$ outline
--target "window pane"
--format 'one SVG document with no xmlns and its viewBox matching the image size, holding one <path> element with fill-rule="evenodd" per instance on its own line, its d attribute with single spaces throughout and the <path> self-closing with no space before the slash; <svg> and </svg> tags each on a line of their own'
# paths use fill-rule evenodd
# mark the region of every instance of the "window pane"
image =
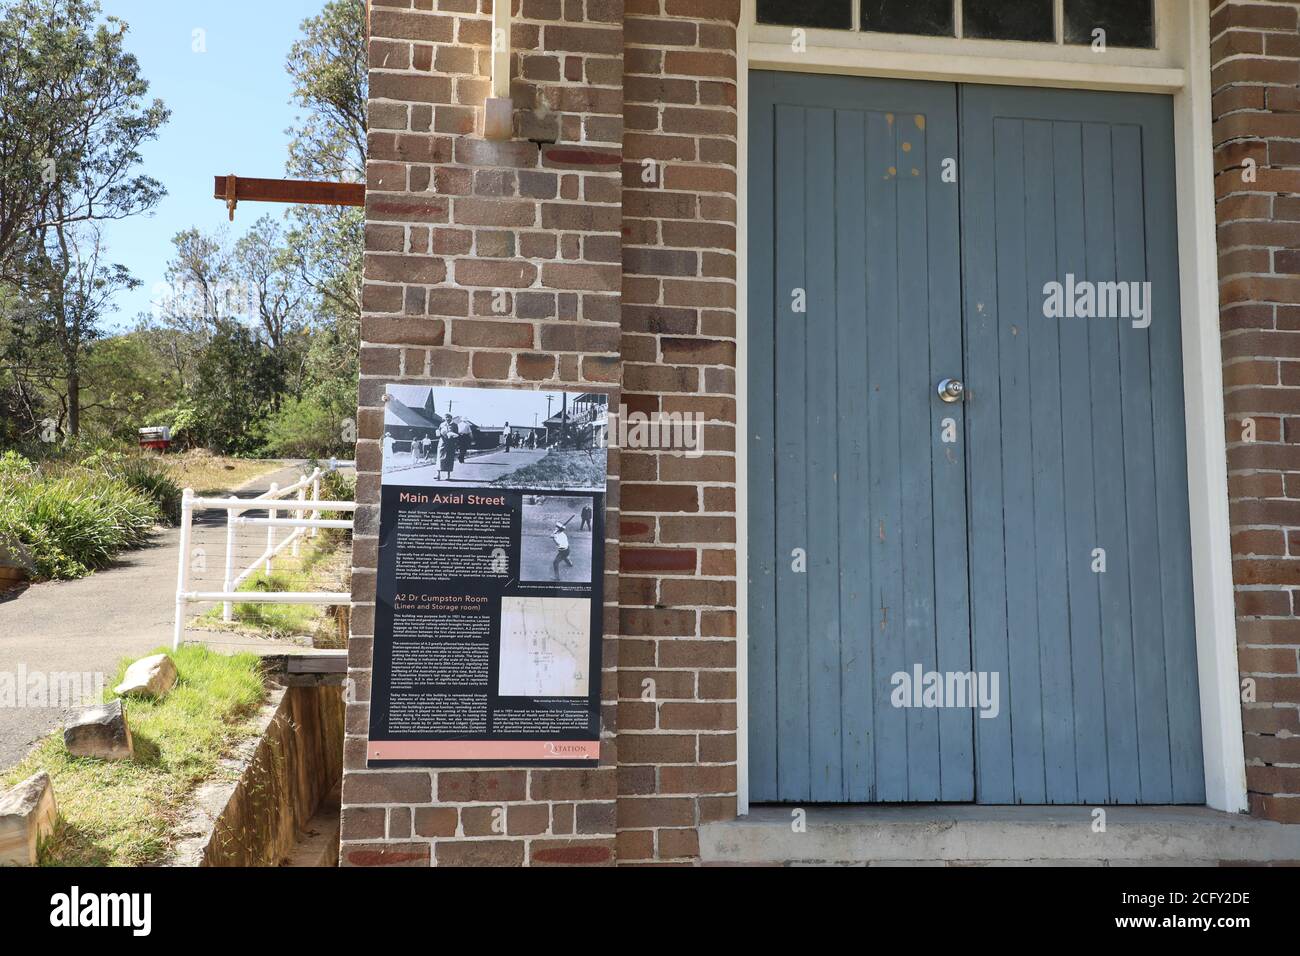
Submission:
<svg viewBox="0 0 1300 956">
<path fill-rule="evenodd" d="M 904 3 L 897 0 L 861 0 L 861 30 L 868 31 L 928 35 L 953 35 L 953 0 L 908 0 Z"/>
<path fill-rule="evenodd" d="M 1064 35 L 1066 43 L 1089 44 L 1093 43 L 1093 31 L 1099 28 L 1105 31 L 1105 41 L 1108 46 L 1149 48 L 1154 47 L 1153 0 L 1064 0 Z"/>
<path fill-rule="evenodd" d="M 852 0 L 757 0 L 757 22 L 762 23 L 819 28 L 852 29 Z"/>
<path fill-rule="evenodd" d="M 1055 41 L 1053 0 L 963 0 L 963 34 L 967 37 L 1008 40 Z"/>
</svg>

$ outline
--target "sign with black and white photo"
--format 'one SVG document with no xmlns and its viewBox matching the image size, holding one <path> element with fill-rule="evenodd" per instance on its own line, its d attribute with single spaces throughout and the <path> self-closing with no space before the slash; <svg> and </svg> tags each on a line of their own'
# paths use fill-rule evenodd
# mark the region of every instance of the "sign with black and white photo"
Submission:
<svg viewBox="0 0 1300 956">
<path fill-rule="evenodd" d="M 509 389 L 388 385 L 385 398 L 379 552 L 367 765 L 591 765 L 599 759 L 601 643 L 608 397 L 600 394 Z"/>
</svg>

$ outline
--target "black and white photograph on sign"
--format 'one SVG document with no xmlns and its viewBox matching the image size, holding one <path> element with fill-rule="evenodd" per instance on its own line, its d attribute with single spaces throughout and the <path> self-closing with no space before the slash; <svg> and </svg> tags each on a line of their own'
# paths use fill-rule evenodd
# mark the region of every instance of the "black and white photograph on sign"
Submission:
<svg viewBox="0 0 1300 956">
<path fill-rule="evenodd" d="M 383 444 L 383 483 L 419 486 L 495 486 L 513 488 L 604 491 L 608 421 L 608 395 L 557 391 L 389 385 L 386 391 Z"/>
<path fill-rule="evenodd" d="M 594 519 L 593 499 L 589 497 L 536 495 L 524 495 L 522 510 L 520 580 L 531 582 L 590 583 L 592 571 L 592 546 Z"/>
<path fill-rule="evenodd" d="M 498 685 L 499 696 L 548 697 L 584 697 L 588 695 L 589 682 L 591 602 L 589 598 L 507 596 L 502 598 L 501 615 L 501 664 Z"/>
</svg>

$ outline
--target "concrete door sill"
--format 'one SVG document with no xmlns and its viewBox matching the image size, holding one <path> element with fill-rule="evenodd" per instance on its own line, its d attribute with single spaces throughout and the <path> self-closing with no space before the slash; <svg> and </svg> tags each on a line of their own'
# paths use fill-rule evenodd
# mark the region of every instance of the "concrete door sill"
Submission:
<svg viewBox="0 0 1300 956">
<path fill-rule="evenodd" d="M 796 831 L 793 805 L 753 806 L 749 815 L 700 827 L 701 862 L 707 865 L 1059 865 L 1211 865 L 1300 863 L 1300 827 L 1190 806 L 1105 806 L 1105 832 L 1095 830 L 1094 807 L 914 804 L 806 806 L 805 829 Z"/>
</svg>

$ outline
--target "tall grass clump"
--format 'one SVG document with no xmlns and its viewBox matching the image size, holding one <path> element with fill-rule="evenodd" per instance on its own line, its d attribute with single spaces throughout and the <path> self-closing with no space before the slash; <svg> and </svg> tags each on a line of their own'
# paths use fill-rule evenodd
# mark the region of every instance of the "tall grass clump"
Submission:
<svg viewBox="0 0 1300 956">
<path fill-rule="evenodd" d="M 54 465 L 49 471 L 16 460 L 7 454 L 0 462 L 0 537 L 17 541 L 29 551 L 38 578 L 61 579 L 81 577 L 109 563 L 120 551 L 142 545 L 165 514 L 156 501 L 124 478 L 82 466 Z"/>
<path fill-rule="evenodd" d="M 83 467 L 102 472 L 123 481 L 155 502 L 162 516 L 168 524 L 174 525 L 179 523 L 181 515 L 182 488 L 162 461 L 152 455 L 137 453 L 100 453 L 91 456 L 83 462 Z"/>
<path fill-rule="evenodd" d="M 357 480 L 355 475 L 349 475 L 337 470 L 324 470 L 320 478 L 319 500 L 338 501 L 354 501 L 356 497 Z M 319 544 L 333 546 L 351 540 L 351 531 L 336 529 L 321 529 L 320 537 L 326 539 Z M 327 520 L 338 519 L 352 519 L 353 513 L 321 512 L 320 517 Z M 317 467 L 323 467 L 325 463 L 310 459 L 305 466 L 308 471 Z"/>
</svg>

